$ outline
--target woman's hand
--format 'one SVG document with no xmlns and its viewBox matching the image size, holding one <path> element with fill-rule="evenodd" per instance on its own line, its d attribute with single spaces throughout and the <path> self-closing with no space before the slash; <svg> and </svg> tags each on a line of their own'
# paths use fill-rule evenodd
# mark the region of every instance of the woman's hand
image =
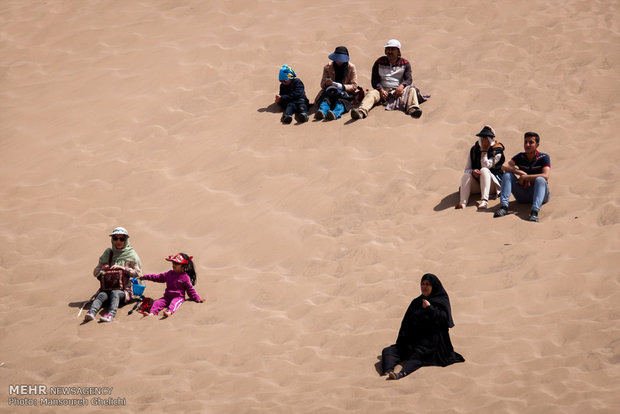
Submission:
<svg viewBox="0 0 620 414">
<path fill-rule="evenodd" d="M 279 95 L 275 95 L 275 103 L 279 103 L 281 100 L 281 96 Z"/>
<path fill-rule="evenodd" d="M 125 267 L 118 265 L 114 265 L 109 269 L 114 270 L 119 270 L 126 271 Z"/>
<path fill-rule="evenodd" d="M 425 299 L 423 299 L 422 304 L 423 308 L 428 308 L 426 307 L 431 306 L 429 302 Z"/>
<path fill-rule="evenodd" d="M 474 169 L 471 173 L 475 178 L 479 178 L 481 174 L 479 169 Z"/>
</svg>

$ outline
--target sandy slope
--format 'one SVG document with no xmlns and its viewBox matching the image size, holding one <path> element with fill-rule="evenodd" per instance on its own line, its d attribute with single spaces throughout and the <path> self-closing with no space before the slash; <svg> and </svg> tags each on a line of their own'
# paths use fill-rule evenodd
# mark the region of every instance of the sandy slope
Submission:
<svg viewBox="0 0 620 414">
<path fill-rule="evenodd" d="M 620 7 L 618 1 L 461 1 L 279 2 L 275 1 L 177 2 L 3 2 L 0 6 L 0 146 L 2 153 L 0 199 L 0 363 L 0 410 L 18 411 L 8 404 L 10 384 L 113 387 L 112 398 L 126 397 L 125 412 L 168 411 L 227 413 L 299 412 L 308 413 L 481 413 L 613 413 L 619 407 L 620 317 L 618 144 Z M 404 56 L 414 62 L 414 82 L 431 97 L 420 120 L 376 108 L 367 119 L 282 126 L 272 107 L 280 64 L 290 63 L 304 82 L 310 99 L 317 93 L 322 67 L 336 45 L 347 45 L 363 86 L 369 87 L 370 68 L 387 38 L 401 39 Z M 147 274 L 168 270 L 164 256 L 182 250 L 194 255 L 198 269 L 197 291 L 208 300 L 203 304 L 187 302 L 171 320 L 143 320 L 121 308 L 116 323 L 80 325 L 76 308 L 97 289 L 90 272 L 108 242 L 107 233 L 118 224 L 128 228 Z M 510 205 L 516 214 L 495 221 L 490 212 L 452 209 L 466 154 L 482 124 L 492 124 L 510 156 L 521 150 L 523 131 L 536 130 L 552 160 L 551 201 L 543 207 L 540 224 L 527 223 L 528 206 Z M 375 369 L 381 349 L 393 342 L 404 312 L 424 272 L 438 274 L 451 296 L 455 323 L 451 341 L 468 362 L 445 368 L 424 368 L 400 382 L 386 382 Z M 18 412 L 62 411 L 55 407 L 21 408 Z M 158 298 L 163 286 L 149 284 L 147 294 Z M 104 411 L 92 406 L 65 411 Z"/>
</svg>

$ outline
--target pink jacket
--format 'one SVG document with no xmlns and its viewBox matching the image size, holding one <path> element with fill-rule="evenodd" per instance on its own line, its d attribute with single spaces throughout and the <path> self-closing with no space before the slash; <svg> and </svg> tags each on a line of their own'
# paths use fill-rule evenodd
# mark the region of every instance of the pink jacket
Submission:
<svg viewBox="0 0 620 414">
<path fill-rule="evenodd" d="M 164 294 L 165 298 L 170 299 L 177 297 L 185 297 L 186 292 L 189 298 L 189 299 L 198 302 L 202 300 L 191 283 L 189 275 L 185 272 L 181 273 L 174 272 L 172 269 L 164 273 L 143 275 L 141 279 L 161 283 L 166 283 L 166 290 Z"/>
</svg>

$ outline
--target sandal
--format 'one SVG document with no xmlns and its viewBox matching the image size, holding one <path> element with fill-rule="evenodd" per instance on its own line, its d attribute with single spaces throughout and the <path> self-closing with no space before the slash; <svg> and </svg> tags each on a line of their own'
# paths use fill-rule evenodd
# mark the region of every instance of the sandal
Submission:
<svg viewBox="0 0 620 414">
<path fill-rule="evenodd" d="M 407 375 L 401 371 L 401 372 L 396 373 L 393 371 L 391 371 L 388 373 L 389 379 L 393 380 L 397 380 L 405 377 Z"/>
</svg>

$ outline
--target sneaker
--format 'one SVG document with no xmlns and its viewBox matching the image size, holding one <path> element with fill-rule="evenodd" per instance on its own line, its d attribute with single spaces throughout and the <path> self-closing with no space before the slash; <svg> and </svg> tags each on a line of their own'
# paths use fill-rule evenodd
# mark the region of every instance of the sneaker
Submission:
<svg viewBox="0 0 620 414">
<path fill-rule="evenodd" d="M 85 316 L 84 321 L 85 322 L 87 322 L 91 321 L 95 319 L 95 315 L 94 313 L 89 311 Z"/>
<path fill-rule="evenodd" d="M 538 214 L 539 213 L 533 210 L 532 210 L 530 214 L 529 221 L 534 222 L 539 222 Z"/>
<path fill-rule="evenodd" d="M 366 117 L 363 111 L 357 108 L 351 110 L 351 115 L 352 119 L 363 119 Z"/>
<path fill-rule="evenodd" d="M 106 314 L 100 317 L 100 322 L 112 322 L 114 319 L 114 315 L 110 314 L 111 313 L 106 313 Z"/>
<path fill-rule="evenodd" d="M 336 120 L 336 115 L 331 110 L 326 113 L 326 119 L 329 120 Z"/>
<path fill-rule="evenodd" d="M 414 108 L 409 115 L 415 119 L 419 119 L 421 117 L 422 113 L 422 111 L 418 108 Z"/>
<path fill-rule="evenodd" d="M 487 209 L 488 205 L 488 202 L 485 200 L 481 200 L 477 208 L 480 209 Z"/>
<path fill-rule="evenodd" d="M 290 115 L 283 115 L 281 119 L 281 122 L 284 124 L 290 124 L 292 121 L 293 117 Z"/>
<path fill-rule="evenodd" d="M 325 118 L 325 114 L 320 110 L 316 112 L 314 117 L 316 121 L 317 120 L 323 120 Z"/>
<path fill-rule="evenodd" d="M 507 207 L 504 206 L 500 206 L 500 209 L 495 212 L 493 217 L 496 218 L 505 216 L 507 213 Z"/>
<path fill-rule="evenodd" d="M 299 123 L 303 123 L 308 121 L 309 117 L 307 113 L 303 112 L 305 113 L 300 113 L 297 118 Z"/>
</svg>

